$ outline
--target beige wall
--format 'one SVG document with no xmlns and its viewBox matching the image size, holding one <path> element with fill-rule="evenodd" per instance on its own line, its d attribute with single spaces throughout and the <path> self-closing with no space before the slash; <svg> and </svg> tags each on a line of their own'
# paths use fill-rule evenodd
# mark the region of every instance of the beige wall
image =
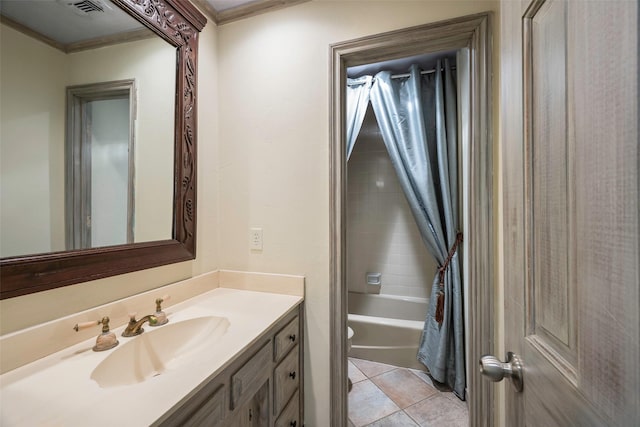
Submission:
<svg viewBox="0 0 640 427">
<path fill-rule="evenodd" d="M 200 40 L 199 86 L 198 258 L 193 261 L 2 301 L 0 307 L 3 333 L 120 298 L 216 268 L 297 274 L 306 276 L 305 424 L 318 427 L 329 425 L 330 410 L 329 375 L 330 320 L 329 313 L 329 45 L 341 41 L 474 13 L 498 10 L 497 2 L 469 1 L 328 1 L 318 0 L 217 27 L 209 22 Z M 249 227 L 262 227 L 264 231 L 264 251 L 249 251 Z"/>
<path fill-rule="evenodd" d="M 64 169 L 63 162 L 64 140 L 66 58 L 63 53 L 20 33 L 0 23 L 0 161 L 2 175 L 0 183 L 0 257 L 64 249 Z M 30 159 L 29 163 L 24 162 L 25 157 Z"/>
<path fill-rule="evenodd" d="M 336 42 L 473 13 L 497 9 L 497 3 L 476 1 L 313 1 L 290 8 L 225 25 L 220 28 L 219 84 L 221 108 L 220 115 L 220 199 L 221 243 L 220 264 L 225 268 L 298 274 L 306 276 L 305 423 L 311 426 L 327 426 L 330 414 L 329 381 L 329 341 L 330 337 L 329 294 L 329 45 Z M 248 244 L 249 227 L 262 227 L 264 231 L 264 252 L 250 252 Z"/>
</svg>

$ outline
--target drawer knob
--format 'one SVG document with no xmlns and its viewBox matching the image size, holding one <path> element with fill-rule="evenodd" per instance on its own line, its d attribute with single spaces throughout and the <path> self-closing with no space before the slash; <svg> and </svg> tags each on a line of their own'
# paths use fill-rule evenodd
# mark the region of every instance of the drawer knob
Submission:
<svg viewBox="0 0 640 427">
<path fill-rule="evenodd" d="M 297 372 L 293 371 L 289 373 L 289 376 L 293 379 L 295 379 L 296 375 L 296 373 Z"/>
<path fill-rule="evenodd" d="M 291 421 L 290 423 L 290 427 L 296 427 L 297 425 L 297 421 L 293 420 L 295 421 Z"/>
<path fill-rule="evenodd" d="M 291 334 L 290 336 L 289 334 L 289 338 L 291 342 L 295 342 L 296 338 L 296 335 L 295 334 Z"/>
</svg>

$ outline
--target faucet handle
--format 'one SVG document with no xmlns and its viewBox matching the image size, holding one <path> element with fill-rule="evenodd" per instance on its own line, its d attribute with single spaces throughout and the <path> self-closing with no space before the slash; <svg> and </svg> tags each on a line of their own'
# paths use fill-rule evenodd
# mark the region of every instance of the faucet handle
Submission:
<svg viewBox="0 0 640 427">
<path fill-rule="evenodd" d="M 169 321 L 168 320 L 166 313 L 162 310 L 162 308 L 161 304 L 166 301 L 170 300 L 171 296 L 167 294 L 155 300 L 156 306 L 156 310 L 155 315 L 157 319 L 158 320 L 156 324 L 150 326 L 160 326 L 165 324 Z"/>
<path fill-rule="evenodd" d="M 79 332 L 81 330 L 83 330 L 93 326 L 95 326 L 101 323 L 101 321 L 88 321 L 90 322 L 85 322 L 76 324 L 73 328 L 76 332 Z"/>
<path fill-rule="evenodd" d="M 102 332 L 96 339 L 96 344 L 93 348 L 93 351 L 102 351 L 107 350 L 113 348 L 119 344 L 118 340 L 113 332 L 110 332 L 109 323 L 110 319 L 105 315 L 101 320 L 85 322 L 76 324 L 73 328 L 76 332 L 93 326 L 102 325 Z"/>
<path fill-rule="evenodd" d="M 156 312 L 158 312 L 162 311 L 161 305 L 162 303 L 170 300 L 171 298 L 171 296 L 167 294 L 155 300 L 156 306 Z"/>
<path fill-rule="evenodd" d="M 103 328 L 102 332 L 104 333 L 109 332 L 109 324 L 110 320 L 109 317 L 105 316 L 101 319 L 96 321 L 92 321 L 80 323 L 76 324 L 73 328 L 76 332 L 86 329 L 90 327 L 95 326 L 102 324 Z"/>
</svg>

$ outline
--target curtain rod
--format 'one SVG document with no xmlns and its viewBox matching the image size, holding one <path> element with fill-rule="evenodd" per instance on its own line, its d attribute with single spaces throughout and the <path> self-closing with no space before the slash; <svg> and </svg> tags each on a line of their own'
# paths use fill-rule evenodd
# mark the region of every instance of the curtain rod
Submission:
<svg viewBox="0 0 640 427">
<path fill-rule="evenodd" d="M 391 75 L 391 79 L 405 78 L 410 76 L 410 73 L 405 73 L 403 74 L 399 74 Z M 423 75 L 434 73 L 437 71 L 434 67 L 433 69 L 421 71 L 420 74 Z M 451 66 L 449 70 L 455 70 L 456 68 L 455 66 Z M 443 68 L 440 70 L 444 70 L 444 66 Z"/>
<path fill-rule="evenodd" d="M 410 76 L 410 73 L 406 73 L 402 74 L 397 74 L 391 75 L 392 80 L 393 79 L 406 78 Z M 434 73 L 437 71 L 434 67 L 433 69 L 420 71 L 420 74 L 423 75 Z M 450 70 L 456 70 L 456 66 L 452 66 L 451 65 Z M 365 76 L 361 76 L 359 77 L 355 77 L 355 79 L 359 78 Z M 444 68 L 441 69 L 444 70 Z"/>
</svg>

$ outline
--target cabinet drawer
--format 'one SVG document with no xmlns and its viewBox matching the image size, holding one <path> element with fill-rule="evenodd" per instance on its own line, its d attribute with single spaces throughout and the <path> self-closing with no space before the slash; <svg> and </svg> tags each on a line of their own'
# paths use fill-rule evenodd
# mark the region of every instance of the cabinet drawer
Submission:
<svg viewBox="0 0 640 427">
<path fill-rule="evenodd" d="M 181 425 L 186 427 L 189 426 L 207 426 L 214 427 L 223 426 L 223 422 L 225 415 L 225 390 L 224 386 L 221 386 L 196 409 L 186 421 Z"/>
<path fill-rule="evenodd" d="M 241 406 L 253 396 L 270 376 L 270 367 L 272 363 L 272 348 L 270 342 L 266 344 L 231 377 L 231 409 Z"/>
<path fill-rule="evenodd" d="M 277 367 L 274 374 L 274 413 L 278 414 L 284 406 L 289 400 L 291 396 L 298 387 L 300 378 L 299 365 L 299 347 L 297 345 Z"/>
<path fill-rule="evenodd" d="M 285 408 L 276 421 L 274 427 L 302 427 L 300 420 L 299 396 L 299 392 L 297 390 Z"/>
<path fill-rule="evenodd" d="M 278 361 L 287 354 L 290 349 L 297 344 L 300 339 L 299 332 L 299 319 L 297 316 L 279 332 L 276 335 L 274 341 L 274 360 Z"/>
</svg>

